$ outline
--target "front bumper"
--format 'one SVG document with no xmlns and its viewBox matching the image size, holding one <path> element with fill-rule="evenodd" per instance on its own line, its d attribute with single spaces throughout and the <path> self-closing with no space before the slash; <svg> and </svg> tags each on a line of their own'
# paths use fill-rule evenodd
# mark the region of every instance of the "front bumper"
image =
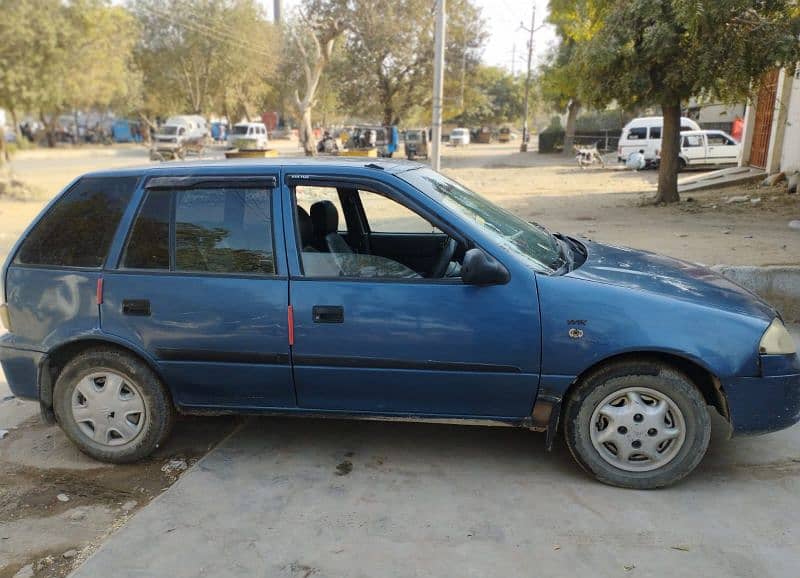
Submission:
<svg viewBox="0 0 800 578">
<path fill-rule="evenodd" d="M 800 421 L 800 359 L 797 355 L 791 356 L 761 356 L 762 377 L 731 378 L 723 381 L 722 386 L 727 398 L 734 435 L 755 435 L 768 433 L 784 429 L 792 426 Z"/>
</svg>

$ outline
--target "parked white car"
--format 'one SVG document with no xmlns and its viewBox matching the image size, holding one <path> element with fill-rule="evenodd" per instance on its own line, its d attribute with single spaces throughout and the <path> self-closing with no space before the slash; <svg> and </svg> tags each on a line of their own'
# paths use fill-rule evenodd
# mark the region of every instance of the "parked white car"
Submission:
<svg viewBox="0 0 800 578">
<path fill-rule="evenodd" d="M 681 133 L 681 142 L 680 163 L 681 169 L 691 166 L 712 166 L 737 164 L 740 151 L 740 144 L 730 135 L 722 131 L 714 130 L 702 130 L 698 131 L 686 131 Z"/>
<path fill-rule="evenodd" d="M 468 129 L 464 128 L 456 128 L 451 131 L 449 138 L 449 141 L 452 146 L 465 146 L 470 144 L 470 133 Z"/>
<path fill-rule="evenodd" d="M 623 128 L 618 147 L 618 158 L 619 162 L 626 162 L 631 153 L 640 152 L 644 155 L 646 163 L 651 164 L 660 159 L 663 123 L 663 117 L 640 117 L 631 121 Z M 697 131 L 701 128 L 695 121 L 684 117 L 681 121 L 681 131 Z"/>
<path fill-rule="evenodd" d="M 268 147 L 268 133 L 265 125 L 261 122 L 243 122 L 235 125 L 228 134 L 228 144 L 230 148 L 234 148 L 240 150 L 266 150 Z"/>
</svg>

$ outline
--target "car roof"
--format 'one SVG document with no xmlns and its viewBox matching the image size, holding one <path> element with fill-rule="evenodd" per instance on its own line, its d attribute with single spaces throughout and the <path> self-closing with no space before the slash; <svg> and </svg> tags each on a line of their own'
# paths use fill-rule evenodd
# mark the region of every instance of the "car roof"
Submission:
<svg viewBox="0 0 800 578">
<path fill-rule="evenodd" d="M 697 130 L 681 131 L 681 135 L 695 135 L 722 134 L 727 136 L 731 136 L 724 131 L 716 129 L 709 129 L 705 130 Z"/>
<path fill-rule="evenodd" d="M 653 123 L 657 122 L 663 124 L 663 116 L 647 116 L 645 117 L 638 117 L 633 119 L 626 124 L 625 128 L 636 125 L 640 125 Z M 686 116 L 680 116 L 682 121 L 688 120 L 694 123 L 698 122 Z"/>
<path fill-rule="evenodd" d="M 357 157 L 333 158 L 299 158 L 248 159 L 224 159 L 208 161 L 170 162 L 90 172 L 84 175 L 88 177 L 129 176 L 158 176 L 177 175 L 186 176 L 216 174 L 257 174 L 278 169 L 293 171 L 301 171 L 305 169 L 330 169 L 334 172 L 346 170 L 374 171 L 391 174 L 396 174 L 426 166 L 417 162 L 402 160 L 392 160 Z"/>
<path fill-rule="evenodd" d="M 234 126 L 247 126 L 256 125 L 260 126 L 265 124 L 263 122 L 255 121 L 249 122 L 251 121 L 248 121 L 244 122 L 240 122 L 235 124 Z"/>
</svg>

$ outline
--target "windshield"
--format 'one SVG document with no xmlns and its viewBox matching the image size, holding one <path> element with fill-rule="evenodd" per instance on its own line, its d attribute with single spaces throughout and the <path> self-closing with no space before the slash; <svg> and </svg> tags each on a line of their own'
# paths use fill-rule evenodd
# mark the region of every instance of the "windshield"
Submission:
<svg viewBox="0 0 800 578">
<path fill-rule="evenodd" d="M 248 131 L 248 125 L 237 125 L 233 127 L 232 134 L 235 135 L 246 135 Z"/>
<path fill-rule="evenodd" d="M 501 208 L 452 180 L 430 169 L 423 168 L 398 174 L 403 179 L 422 191 L 430 195 L 461 215 L 476 223 L 503 246 L 526 258 L 541 270 L 552 272 L 561 268 L 565 263 L 559 242 L 548 230 L 540 225 L 528 222 Z"/>
<path fill-rule="evenodd" d="M 420 139 L 419 138 L 419 134 L 414 132 L 410 132 L 406 134 L 406 141 L 411 142 L 415 142 Z"/>
<path fill-rule="evenodd" d="M 166 135 L 173 135 L 177 134 L 178 127 L 176 126 L 175 126 L 166 125 L 161 127 L 160 133 Z"/>
</svg>

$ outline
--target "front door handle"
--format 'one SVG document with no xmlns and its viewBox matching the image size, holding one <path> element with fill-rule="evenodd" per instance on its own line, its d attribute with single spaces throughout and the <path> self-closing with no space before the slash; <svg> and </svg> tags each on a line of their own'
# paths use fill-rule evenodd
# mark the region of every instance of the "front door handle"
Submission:
<svg viewBox="0 0 800 578">
<path fill-rule="evenodd" d="M 124 315 L 145 316 L 149 316 L 151 313 L 149 300 L 132 299 L 130 300 L 123 300 L 122 305 L 122 312 Z"/>
<path fill-rule="evenodd" d="M 344 323 L 344 308 L 341 306 L 327 306 L 315 305 L 312 310 L 312 314 L 314 323 Z"/>
</svg>

